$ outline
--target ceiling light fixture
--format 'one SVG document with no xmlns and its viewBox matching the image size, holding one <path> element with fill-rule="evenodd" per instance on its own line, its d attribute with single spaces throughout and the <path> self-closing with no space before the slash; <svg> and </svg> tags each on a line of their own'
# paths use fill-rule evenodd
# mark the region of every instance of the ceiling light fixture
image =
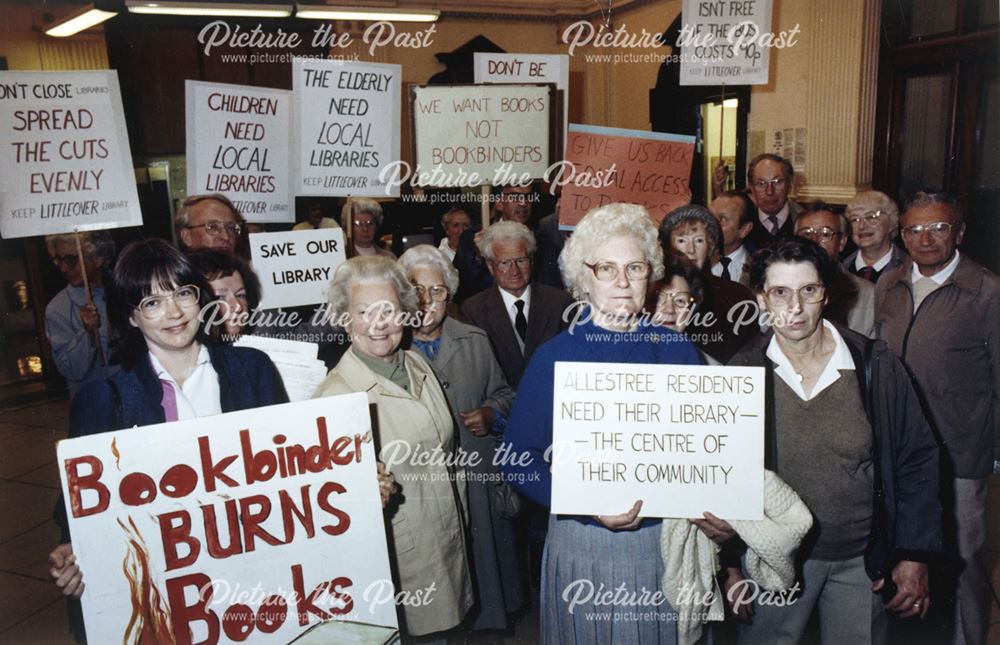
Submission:
<svg viewBox="0 0 1000 645">
<path fill-rule="evenodd" d="M 429 22 L 436 22 L 440 17 L 440 10 L 410 10 L 400 11 L 396 10 L 366 9 L 360 9 L 344 7 L 330 7 L 311 5 L 299 5 L 296 14 L 296 18 L 324 20 L 363 21 Z"/>
<path fill-rule="evenodd" d="M 97 9 L 92 4 L 87 6 L 81 11 L 76 13 L 54 26 L 45 31 L 46 35 L 57 37 L 64 37 L 71 36 L 103 22 L 118 14 L 112 11 L 105 11 Z"/>
<path fill-rule="evenodd" d="M 241 2 L 201 2 L 174 0 L 159 0 L 155 2 L 148 2 L 144 0 L 126 0 L 125 4 L 130 13 L 168 15 L 204 16 L 254 17 L 271 18 L 282 18 L 291 16 L 293 9 L 291 4 L 243 3 Z"/>
</svg>

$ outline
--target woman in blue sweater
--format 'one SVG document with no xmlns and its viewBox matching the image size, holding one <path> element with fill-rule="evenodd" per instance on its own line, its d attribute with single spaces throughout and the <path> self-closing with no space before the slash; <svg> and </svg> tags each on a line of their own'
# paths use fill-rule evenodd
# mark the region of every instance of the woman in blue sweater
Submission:
<svg viewBox="0 0 1000 645">
<path fill-rule="evenodd" d="M 546 453 L 552 442 L 553 377 L 555 361 L 604 362 L 648 364 L 701 364 L 695 348 L 679 335 L 660 333 L 639 324 L 648 283 L 663 276 L 663 255 L 657 239 L 657 229 L 646 211 L 640 206 L 616 203 L 591 210 L 578 226 L 559 259 L 564 282 L 584 305 L 577 323 L 538 349 L 524 373 L 505 433 L 506 448 L 519 456 L 527 454 L 531 459 L 509 459 L 502 465 L 506 478 L 520 492 L 543 506 L 550 506 L 551 476 Z M 674 612 L 666 601 L 651 607 L 597 605 L 592 598 L 582 603 L 575 591 L 582 584 L 612 592 L 623 586 L 628 595 L 655 594 L 660 588 L 663 566 L 660 555 L 660 521 L 641 518 L 642 499 L 616 516 L 584 517 L 551 515 L 543 563 L 541 598 L 542 643 L 676 644 L 676 623 L 668 618 Z M 659 343 L 650 340 L 657 333 Z"/>
</svg>

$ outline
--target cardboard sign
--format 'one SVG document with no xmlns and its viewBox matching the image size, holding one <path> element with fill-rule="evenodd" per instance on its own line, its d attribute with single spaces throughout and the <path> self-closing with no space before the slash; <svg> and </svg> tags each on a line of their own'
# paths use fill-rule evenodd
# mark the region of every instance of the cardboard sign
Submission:
<svg viewBox="0 0 1000 645">
<path fill-rule="evenodd" d="M 401 66 L 396 65 L 296 58 L 292 63 L 297 154 L 295 191 L 296 195 L 331 196 L 399 196 L 398 165 L 400 154 Z"/>
<path fill-rule="evenodd" d="M 698 518 L 707 511 L 725 519 L 762 519 L 764 471 L 764 368 L 557 362 L 555 367 L 552 462 L 552 513 L 580 515 L 611 515 L 623 513 L 637 500 L 643 500 L 642 517 Z"/>
<path fill-rule="evenodd" d="M 771 47 L 785 47 L 794 45 L 794 34 L 783 33 L 777 38 L 770 36 L 772 0 L 682 0 L 683 25 L 680 44 L 682 53 L 680 76 L 680 85 L 739 85 L 768 83 L 769 52 Z"/>
<path fill-rule="evenodd" d="M 447 187 L 466 187 L 523 183 L 543 176 L 551 160 L 551 114 L 553 88 L 548 85 L 463 85 L 411 87 L 411 109 L 413 124 L 416 167 L 415 174 L 422 186 Z"/>
<path fill-rule="evenodd" d="M 569 55 L 516 54 L 475 52 L 474 57 L 474 80 L 475 84 L 532 83 L 554 83 L 562 93 L 563 119 L 563 142 L 566 138 L 568 125 L 569 65 Z"/>
<path fill-rule="evenodd" d="M 147 642 L 206 643 L 232 642 L 287 643 L 316 623 L 333 619 L 395 627 L 394 602 L 372 603 L 364 598 L 391 581 L 373 444 L 364 437 L 371 431 L 367 396 L 357 393 L 101 434 L 59 442 L 57 454 L 74 549 L 87 583 L 82 601 L 88 640 L 95 643 Z"/>
<path fill-rule="evenodd" d="M 265 88 L 209 83 L 187 80 L 185 84 L 186 100 L 187 194 L 222 193 L 229 197 L 249 222 L 294 222 L 289 182 L 290 168 L 289 145 L 290 136 L 291 92 Z"/>
<path fill-rule="evenodd" d="M 0 199 L 0 234 L 7 239 L 21 237 L 143 225 L 117 76 L 115 71 L 71 72 L 0 72 Z"/>
<path fill-rule="evenodd" d="M 340 228 L 252 234 L 249 237 L 253 267 L 260 280 L 262 290 L 261 309 L 269 309 L 321 303 L 325 301 L 325 293 L 337 267 L 346 260 L 343 232 Z"/>
<path fill-rule="evenodd" d="M 566 151 L 566 161 L 545 180 L 562 183 L 563 189 L 559 209 L 559 228 L 572 229 L 590 209 L 614 202 L 636 203 L 644 206 L 658 224 L 672 209 L 689 202 L 691 195 L 689 184 L 695 138 L 691 136 L 570 124 Z"/>
</svg>

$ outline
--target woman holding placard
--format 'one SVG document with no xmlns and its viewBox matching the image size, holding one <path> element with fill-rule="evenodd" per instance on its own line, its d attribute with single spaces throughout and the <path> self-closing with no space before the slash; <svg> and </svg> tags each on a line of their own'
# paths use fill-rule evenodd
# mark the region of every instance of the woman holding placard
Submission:
<svg viewBox="0 0 1000 645">
<path fill-rule="evenodd" d="M 508 481 L 520 492 L 543 506 L 549 507 L 552 481 L 546 453 L 552 442 L 553 377 L 555 361 L 673 364 L 701 364 L 695 348 L 681 336 L 653 331 L 639 325 L 648 283 L 663 276 L 663 254 L 658 242 L 656 227 L 643 207 L 616 202 L 590 211 L 581 221 L 560 256 L 560 268 L 566 285 L 586 304 L 579 322 L 541 347 L 535 352 L 519 385 L 518 393 L 505 434 L 505 449 L 512 451 L 501 467 Z M 636 500 L 629 510 L 617 516 L 581 517 L 551 515 L 543 562 L 541 598 L 541 627 L 543 643 L 676 643 L 676 623 L 666 617 L 673 613 L 667 602 L 647 607 L 601 605 L 601 592 L 613 593 L 623 585 L 626 594 L 653 594 L 659 590 L 664 569 L 660 554 L 660 521 L 641 517 L 642 500 Z M 585 593 L 590 588 L 599 593 Z"/>
</svg>

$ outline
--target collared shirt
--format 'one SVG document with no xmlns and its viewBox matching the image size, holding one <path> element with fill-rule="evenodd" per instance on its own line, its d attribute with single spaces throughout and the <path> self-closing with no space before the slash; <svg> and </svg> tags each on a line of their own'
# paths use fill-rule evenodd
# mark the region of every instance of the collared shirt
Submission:
<svg viewBox="0 0 1000 645">
<path fill-rule="evenodd" d="M 790 209 L 787 199 L 782 208 L 774 215 L 777 219 L 777 229 L 780 230 L 784 225 L 790 214 Z M 758 219 L 766 232 L 770 233 L 769 219 L 770 215 L 762 211 L 758 211 Z"/>
<path fill-rule="evenodd" d="M 519 298 L 513 295 L 502 288 L 498 287 L 499 292 L 503 301 L 515 337 L 522 352 L 524 351 L 524 343 L 516 331 L 516 325 L 517 307 L 515 303 L 519 300 L 524 300 L 523 314 L 527 320 L 530 316 L 529 311 L 530 307 L 531 289 L 530 283 L 526 288 L 523 294 Z"/>
<path fill-rule="evenodd" d="M 409 375 L 406 368 L 404 351 L 398 351 L 394 354 L 392 362 L 387 362 L 378 358 L 367 355 L 353 347 L 350 349 L 358 359 L 376 375 L 387 379 L 409 393 L 410 387 Z"/>
<path fill-rule="evenodd" d="M 148 355 L 155 375 L 174 389 L 177 409 L 177 420 L 182 420 L 205 417 L 222 413 L 219 380 L 218 375 L 211 363 L 209 352 L 203 344 L 198 355 L 196 365 L 185 380 L 183 386 L 179 386 L 176 381 L 152 353 Z"/>
<path fill-rule="evenodd" d="M 880 272 L 890 263 L 893 253 L 893 249 L 891 243 L 889 250 L 874 263 L 871 267 L 875 272 Z M 854 267 L 856 271 L 861 271 L 868 266 L 863 258 L 860 249 L 855 257 Z"/>
<path fill-rule="evenodd" d="M 836 346 L 833 353 L 811 392 L 807 395 L 791 362 L 780 348 L 776 337 L 772 337 L 767 349 L 766 354 L 776 365 L 775 373 L 804 401 L 809 401 L 840 378 L 839 370 L 855 370 L 855 365 L 852 356 L 843 339 L 832 323 L 824 319 L 823 324 L 826 331 L 833 337 Z"/>
<path fill-rule="evenodd" d="M 735 282 L 742 282 L 744 266 L 747 260 L 747 250 L 745 245 L 741 245 L 736 251 L 726 256 L 731 259 L 728 272 L 731 280 Z M 711 273 L 717 277 L 721 277 L 723 273 L 722 262 L 717 262 L 711 269 Z"/>
<path fill-rule="evenodd" d="M 951 277 L 958 265 L 960 256 L 960 252 L 956 249 L 952 260 L 941 270 L 931 276 L 924 276 L 920 272 L 919 267 L 916 262 L 913 263 L 911 273 L 911 280 L 914 284 L 918 280 L 925 277 L 933 281 L 938 286 L 940 286 Z"/>
<path fill-rule="evenodd" d="M 448 257 L 449 261 L 453 262 L 456 254 L 456 251 L 452 249 L 449 244 L 449 240 L 446 236 L 440 243 L 438 248 Z"/>
</svg>

